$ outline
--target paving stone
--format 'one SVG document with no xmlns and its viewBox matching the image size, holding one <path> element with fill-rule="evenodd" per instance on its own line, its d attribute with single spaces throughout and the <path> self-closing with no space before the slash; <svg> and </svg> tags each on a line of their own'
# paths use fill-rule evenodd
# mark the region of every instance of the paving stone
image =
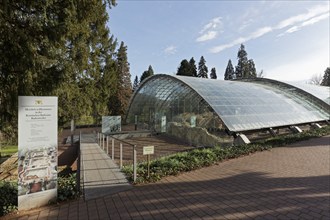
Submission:
<svg viewBox="0 0 330 220">
<path fill-rule="evenodd" d="M 329 152 L 330 154 L 329 137 L 323 137 L 285 147 L 275 148 L 270 151 L 260 152 L 235 159 L 222 162 L 215 165 L 180 175 L 166 178 L 156 183 L 134 187 L 126 191 L 120 191 L 114 194 L 105 194 L 100 197 L 86 201 L 82 199 L 69 205 L 64 203 L 54 210 L 50 207 L 39 211 L 39 219 L 45 219 L 58 210 L 57 217 L 66 216 L 72 216 L 71 220 L 76 218 L 80 220 L 89 219 L 147 219 L 245 219 L 251 218 L 268 219 L 329 219 L 329 209 L 330 199 L 329 192 L 330 188 L 329 171 L 330 163 Z M 107 178 L 100 178 L 108 184 L 111 184 L 111 180 Z M 101 160 L 95 164 L 90 166 L 102 167 Z M 37 213 L 32 213 L 27 216 L 33 218 Z M 23 216 L 12 216 L 18 218 L 29 219 Z M 100 173 L 104 176 L 103 169 Z"/>
</svg>

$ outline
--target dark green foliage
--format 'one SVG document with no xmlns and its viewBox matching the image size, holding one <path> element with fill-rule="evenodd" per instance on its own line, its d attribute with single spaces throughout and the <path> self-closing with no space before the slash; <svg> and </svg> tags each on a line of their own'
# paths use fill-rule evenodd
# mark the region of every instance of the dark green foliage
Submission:
<svg viewBox="0 0 330 220">
<path fill-rule="evenodd" d="M 17 203 L 18 190 L 17 185 L 17 181 L 10 182 L 6 181 L 0 181 L 0 216 L 6 215 L 7 214 L 17 209 L 18 204 Z M 78 198 L 79 196 L 79 192 L 77 191 L 76 184 L 76 174 L 74 173 L 75 174 L 70 174 L 66 176 L 59 176 L 58 179 L 58 201 L 64 201 Z"/>
<path fill-rule="evenodd" d="M 79 192 L 77 191 L 76 182 L 76 174 L 74 173 L 75 174 L 70 174 L 67 176 L 58 177 L 58 201 L 64 201 L 77 198 L 79 196 Z"/>
<path fill-rule="evenodd" d="M 217 79 L 216 69 L 214 68 L 211 69 L 210 78 L 213 79 Z"/>
<path fill-rule="evenodd" d="M 223 148 L 218 146 L 211 148 L 200 148 L 185 152 L 178 153 L 167 157 L 163 157 L 152 161 L 150 165 L 150 178 L 147 177 L 147 162 L 140 163 L 137 168 L 137 178 L 136 183 L 151 182 L 157 181 L 166 176 L 171 175 L 175 175 L 181 172 L 185 172 L 194 170 L 202 167 L 209 166 L 223 160 L 234 158 L 239 156 L 244 155 L 258 151 L 264 150 L 269 148 L 268 146 L 266 147 L 255 145 L 245 145 L 247 146 L 231 147 Z M 132 166 L 127 166 L 123 168 L 123 172 L 131 179 L 128 180 L 132 181 Z"/>
<path fill-rule="evenodd" d="M 257 73 L 254 62 L 252 59 L 248 60 L 247 53 L 245 50 L 245 47 L 242 43 L 241 45 L 237 55 L 238 63 L 235 70 L 235 75 L 236 79 L 247 78 L 253 78 L 257 76 Z M 225 75 L 225 80 L 226 78 L 226 73 Z"/>
<path fill-rule="evenodd" d="M 254 61 L 252 60 L 254 59 L 250 59 L 249 61 L 248 59 L 248 75 L 244 78 L 253 78 L 257 77 L 257 73 Z"/>
<path fill-rule="evenodd" d="M 285 136 L 280 136 L 257 142 L 253 144 L 239 146 L 225 147 L 216 146 L 211 148 L 198 148 L 190 151 L 177 153 L 169 156 L 153 160 L 150 165 L 150 178 L 147 177 L 147 163 L 145 162 L 138 164 L 137 169 L 137 179 L 135 183 L 155 182 L 166 176 L 172 175 L 176 175 L 180 173 L 189 171 L 214 164 L 220 161 L 240 157 L 238 156 L 247 155 L 259 151 L 263 151 L 276 147 L 285 145 L 312 138 L 319 137 L 330 134 L 330 125 L 324 128 L 312 130 L 298 134 L 294 134 Z M 125 166 L 122 171 L 126 174 L 130 181 L 132 181 L 133 167 L 131 166 Z"/>
<path fill-rule="evenodd" d="M 144 71 L 142 75 L 141 74 L 140 82 L 142 82 L 142 81 L 150 76 L 153 76 L 154 74 L 154 73 L 153 69 L 151 65 L 149 65 L 148 70 Z"/>
<path fill-rule="evenodd" d="M 134 91 L 138 88 L 139 84 L 138 76 L 136 76 L 133 83 L 133 91 Z"/>
<path fill-rule="evenodd" d="M 204 78 L 208 78 L 208 69 L 206 65 L 206 61 L 202 55 L 198 64 L 198 72 L 197 77 Z"/>
<path fill-rule="evenodd" d="M 235 71 L 234 73 L 234 68 L 230 59 L 229 59 L 225 72 L 224 76 L 224 80 L 232 80 L 234 77 Z"/>
<path fill-rule="evenodd" d="M 121 44 L 118 50 L 117 54 L 116 69 L 114 84 L 113 89 L 113 93 L 109 100 L 109 109 L 112 109 L 111 113 L 114 115 L 124 115 L 126 111 L 132 91 L 131 78 L 128 60 L 127 55 L 127 46 L 124 45 L 124 42 L 121 42 Z"/>
<path fill-rule="evenodd" d="M 188 76 L 197 77 L 197 69 L 194 58 L 192 57 L 189 61 L 185 59 L 181 61 L 180 66 L 179 66 L 177 71 L 177 75 Z"/>
<path fill-rule="evenodd" d="M 194 76 L 192 75 L 193 73 L 191 71 L 191 67 L 189 63 L 186 59 L 185 59 L 181 61 L 180 66 L 179 66 L 177 71 L 177 75 L 188 76 Z"/>
<path fill-rule="evenodd" d="M 190 72 L 191 76 L 196 77 L 197 77 L 197 69 L 194 58 L 192 57 L 189 61 L 190 68 Z"/>
<path fill-rule="evenodd" d="M 313 138 L 321 137 L 330 134 L 330 126 L 327 126 L 319 129 L 315 129 L 300 133 L 295 134 L 291 134 L 284 136 L 279 136 L 275 137 L 262 141 L 258 141 L 257 143 L 262 145 L 267 144 L 265 145 L 270 145 L 274 147 L 277 147 L 286 145 L 294 143 L 300 141 L 307 140 Z"/>
<path fill-rule="evenodd" d="M 71 1 L 19 1 L 15 0 L 9 1 L 5 0 L 0 6 L 0 106 L 0 129 L 7 139 L 17 140 L 17 100 L 19 95 L 58 96 L 59 109 L 58 113 L 60 126 L 80 117 L 90 115 L 101 115 L 111 113 L 112 109 L 108 107 L 108 100 L 114 90 L 116 67 L 115 62 L 117 58 L 115 53 L 117 42 L 110 34 L 107 24 L 108 19 L 107 6 L 110 8 L 115 5 L 115 0 Z"/>
<path fill-rule="evenodd" d="M 247 52 L 245 51 L 245 47 L 242 43 L 239 49 L 237 57 L 238 61 L 238 63 L 235 70 L 236 79 L 239 79 L 244 78 L 249 75 L 248 64 Z"/>
<path fill-rule="evenodd" d="M 6 215 L 7 214 L 17 209 L 18 204 L 17 203 L 17 195 L 18 193 L 17 182 L 0 181 L 0 216 Z"/>
<path fill-rule="evenodd" d="M 330 86 L 330 67 L 326 67 L 328 68 L 325 70 L 323 78 L 321 84 L 323 86 Z"/>
</svg>

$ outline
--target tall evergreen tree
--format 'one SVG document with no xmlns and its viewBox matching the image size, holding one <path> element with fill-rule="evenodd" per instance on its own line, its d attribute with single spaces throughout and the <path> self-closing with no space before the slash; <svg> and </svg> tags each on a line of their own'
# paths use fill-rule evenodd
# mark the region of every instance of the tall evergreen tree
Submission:
<svg viewBox="0 0 330 220">
<path fill-rule="evenodd" d="M 117 53 L 116 72 L 116 78 L 117 76 L 116 83 L 117 81 L 115 91 L 113 95 L 110 99 L 109 105 L 112 106 L 112 114 L 123 115 L 125 114 L 127 107 L 128 106 L 130 97 L 132 93 L 131 77 L 130 72 L 129 65 L 127 57 L 127 46 L 124 45 L 124 42 L 121 42 L 120 46 Z"/>
<path fill-rule="evenodd" d="M 210 74 L 210 78 L 213 79 L 217 79 L 216 69 L 213 67 L 211 70 Z"/>
<path fill-rule="evenodd" d="M 257 77 L 257 73 L 255 65 L 253 59 L 249 59 L 248 62 L 248 75 L 243 78 L 253 78 Z"/>
<path fill-rule="evenodd" d="M 140 81 L 141 82 L 145 79 L 149 77 L 150 76 L 154 75 L 154 73 L 153 69 L 151 65 L 149 65 L 148 70 L 144 71 L 141 76 Z"/>
<path fill-rule="evenodd" d="M 247 52 L 245 51 L 245 47 L 242 43 L 239 49 L 237 57 L 238 61 L 238 63 L 235 70 L 236 79 L 239 79 L 244 78 L 249 76 L 249 65 L 247 56 Z"/>
<path fill-rule="evenodd" d="M 322 86 L 330 86 L 330 69 L 328 66 L 324 73 L 323 79 L 321 83 Z"/>
<path fill-rule="evenodd" d="M 138 76 L 136 76 L 134 81 L 133 84 L 133 91 L 135 91 L 138 87 L 139 85 L 139 81 Z"/>
<path fill-rule="evenodd" d="M 201 56 L 198 66 L 198 73 L 197 77 L 204 78 L 208 78 L 208 69 L 206 65 L 206 61 L 203 56 Z"/>
<path fill-rule="evenodd" d="M 190 72 L 191 76 L 196 77 L 197 77 L 197 69 L 195 61 L 193 57 L 189 60 L 190 70 Z"/>
<path fill-rule="evenodd" d="M 233 75 L 235 75 L 234 68 L 230 59 L 229 59 L 225 72 L 224 76 L 224 80 L 230 80 L 234 79 L 235 76 Z"/>
<path fill-rule="evenodd" d="M 109 37 L 109 31 L 107 27 L 107 14 L 106 7 L 116 5 L 114 0 L 74 1 L 56 1 L 46 0 L 42 2 L 38 1 L 21 1 L 15 0 L 5 1 L 0 6 L 0 103 L 0 124 L 1 130 L 15 131 L 17 124 L 17 95 L 57 95 L 59 103 L 59 122 L 60 126 L 74 118 L 91 113 L 93 100 L 88 94 L 93 94 L 92 98 L 101 96 L 100 88 L 109 86 L 104 84 L 113 72 L 113 53 L 115 46 L 115 41 Z M 105 105 L 97 107 L 102 111 L 107 110 Z"/>
<path fill-rule="evenodd" d="M 177 75 L 188 76 L 192 76 L 191 67 L 189 63 L 186 59 L 185 59 L 181 61 L 180 66 L 179 66 L 177 71 Z"/>
</svg>

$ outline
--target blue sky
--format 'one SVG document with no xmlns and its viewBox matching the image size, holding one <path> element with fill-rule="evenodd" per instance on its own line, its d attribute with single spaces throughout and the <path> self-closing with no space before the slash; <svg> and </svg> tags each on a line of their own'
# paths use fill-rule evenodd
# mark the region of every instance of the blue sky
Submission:
<svg viewBox="0 0 330 220">
<path fill-rule="evenodd" d="M 307 81 L 315 74 L 323 74 L 325 69 L 330 66 L 329 23 L 329 14 L 330 8 L 329 1 L 222 1 L 218 0 L 208 1 L 192 1 L 176 0 L 169 1 L 117 0 L 117 6 L 108 11 L 110 16 L 108 24 L 110 31 L 119 41 L 124 41 L 128 48 L 128 57 L 132 79 L 136 76 L 140 77 L 150 64 L 156 73 L 175 74 L 181 60 L 193 58 L 198 62 L 201 56 L 205 57 L 209 71 L 214 66 L 217 71 L 218 79 L 223 79 L 223 75 L 229 59 L 231 59 L 235 67 L 237 63 L 237 54 L 240 44 L 244 44 L 249 58 L 254 60 L 258 71 L 263 70 L 266 78 L 295 81 Z"/>
</svg>

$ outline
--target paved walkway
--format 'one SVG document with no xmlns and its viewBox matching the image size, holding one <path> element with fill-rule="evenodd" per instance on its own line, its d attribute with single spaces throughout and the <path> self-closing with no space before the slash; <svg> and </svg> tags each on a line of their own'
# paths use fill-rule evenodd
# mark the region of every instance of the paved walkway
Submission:
<svg viewBox="0 0 330 220">
<path fill-rule="evenodd" d="M 132 188 L 125 177 L 120 171 L 119 167 L 110 158 L 96 143 L 93 143 L 94 136 L 82 135 L 81 148 L 81 168 L 82 182 L 85 200 L 88 200 L 101 197 L 107 195 L 112 195 L 112 194 L 127 190 Z"/>
<path fill-rule="evenodd" d="M 206 219 L 330 219 L 330 155 L 329 136 L 298 143 L 290 146 L 278 148 L 223 162 L 216 165 L 164 179 L 157 183 L 137 186 L 130 190 L 112 195 L 108 195 L 87 201 L 80 200 L 47 207 L 27 213 L 22 213 L 18 216 L 10 216 L 16 219 L 68 219 L 72 220 L 79 219 Z"/>
</svg>

